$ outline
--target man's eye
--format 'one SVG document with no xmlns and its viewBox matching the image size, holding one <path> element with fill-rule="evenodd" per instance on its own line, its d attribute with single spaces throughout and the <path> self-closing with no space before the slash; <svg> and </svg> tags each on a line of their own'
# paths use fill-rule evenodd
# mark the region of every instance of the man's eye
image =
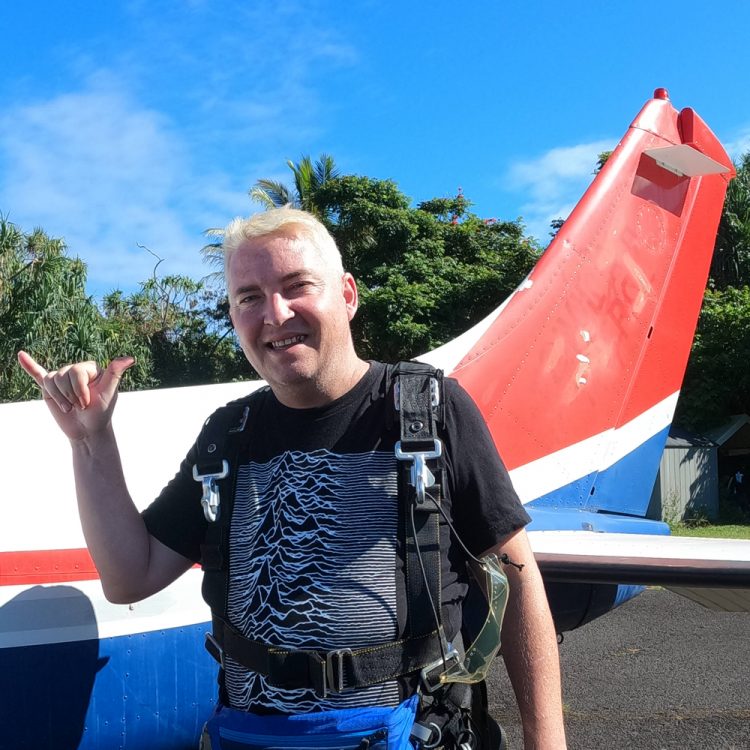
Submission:
<svg viewBox="0 0 750 750">
<path fill-rule="evenodd" d="M 244 295 L 238 299 L 237 304 L 241 306 L 247 306 L 251 305 L 259 300 L 260 296 L 256 294 L 249 295 Z"/>
<path fill-rule="evenodd" d="M 293 292 L 298 292 L 303 290 L 309 286 L 311 282 L 305 281 L 296 281 L 289 286 L 289 289 Z"/>
</svg>

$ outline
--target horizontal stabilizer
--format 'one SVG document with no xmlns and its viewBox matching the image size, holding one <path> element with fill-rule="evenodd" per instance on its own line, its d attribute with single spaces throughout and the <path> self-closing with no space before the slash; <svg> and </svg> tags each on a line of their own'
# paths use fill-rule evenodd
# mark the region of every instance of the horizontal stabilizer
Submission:
<svg viewBox="0 0 750 750">
<path fill-rule="evenodd" d="M 660 166 L 681 177 L 693 177 L 714 174 L 726 174 L 732 171 L 728 167 L 701 153 L 691 146 L 684 144 L 644 150 L 644 154 L 652 158 Z"/>
<path fill-rule="evenodd" d="M 529 535 L 535 556 L 546 581 L 631 584 L 640 585 L 662 585 L 706 605 L 731 611 L 750 611 L 750 540 L 730 540 L 638 534 L 599 533 L 584 531 L 531 531 Z M 680 590 L 702 590 L 701 597 Z M 710 594 L 707 590 L 722 590 L 723 594 Z"/>
<path fill-rule="evenodd" d="M 678 594 L 694 601 L 711 610 L 727 612 L 750 612 L 750 589 L 718 589 L 668 586 L 668 589 Z"/>
</svg>

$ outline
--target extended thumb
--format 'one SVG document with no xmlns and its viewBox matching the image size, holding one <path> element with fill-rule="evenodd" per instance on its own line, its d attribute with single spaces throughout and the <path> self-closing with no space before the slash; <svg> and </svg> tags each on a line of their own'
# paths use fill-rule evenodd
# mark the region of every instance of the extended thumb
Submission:
<svg viewBox="0 0 750 750">
<path fill-rule="evenodd" d="M 124 373 L 137 362 L 133 356 L 123 356 L 115 358 L 111 361 L 105 371 L 105 377 L 108 379 L 112 379 L 119 381 Z"/>
</svg>

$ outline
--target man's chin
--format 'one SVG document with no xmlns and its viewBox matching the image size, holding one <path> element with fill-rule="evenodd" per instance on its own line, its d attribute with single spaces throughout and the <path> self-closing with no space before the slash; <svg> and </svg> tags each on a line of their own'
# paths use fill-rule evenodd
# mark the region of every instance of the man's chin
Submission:
<svg viewBox="0 0 750 750">
<path fill-rule="evenodd" d="M 271 387 L 277 386 L 283 388 L 305 387 L 315 380 L 315 373 L 313 368 L 302 363 L 294 363 L 283 367 L 275 366 L 266 368 L 262 375 Z"/>
</svg>

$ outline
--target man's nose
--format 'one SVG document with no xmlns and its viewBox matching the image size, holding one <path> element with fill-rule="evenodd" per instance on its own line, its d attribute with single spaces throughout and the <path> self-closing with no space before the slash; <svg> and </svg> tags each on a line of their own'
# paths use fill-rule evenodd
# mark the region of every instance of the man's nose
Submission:
<svg viewBox="0 0 750 750">
<path fill-rule="evenodd" d="M 274 326 L 280 326 L 288 320 L 293 317 L 294 314 L 290 307 L 289 302 L 281 293 L 274 293 L 267 298 L 264 314 L 264 324 Z"/>
</svg>

